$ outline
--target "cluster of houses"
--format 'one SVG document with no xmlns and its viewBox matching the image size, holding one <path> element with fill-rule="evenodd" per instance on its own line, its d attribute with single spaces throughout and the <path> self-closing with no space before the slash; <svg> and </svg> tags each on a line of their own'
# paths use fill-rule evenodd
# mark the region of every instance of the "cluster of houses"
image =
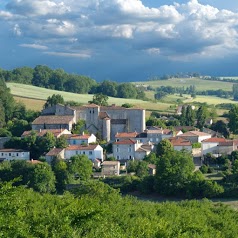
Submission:
<svg viewBox="0 0 238 238">
<path fill-rule="evenodd" d="M 208 153 L 218 156 L 224 154 L 229 154 L 238 148 L 238 140 L 228 140 L 218 136 L 213 131 L 203 132 L 199 131 L 194 128 L 184 127 L 174 127 L 174 130 L 160 128 L 153 126 L 145 128 L 145 114 L 143 109 L 129 109 L 113 105 L 109 107 L 103 107 L 93 104 L 88 105 L 78 108 L 73 108 L 58 104 L 52 107 L 43 110 L 41 115 L 32 122 L 32 129 L 39 137 L 44 136 L 47 132 L 51 132 L 56 138 L 63 136 L 67 139 L 68 147 L 64 148 L 54 148 L 44 155 L 47 162 L 50 163 L 54 157 L 62 159 L 69 159 L 73 156 L 78 155 L 85 155 L 92 161 L 93 165 L 96 169 L 102 168 L 102 174 L 107 176 L 110 175 L 119 175 L 122 165 L 126 165 L 126 161 L 133 160 L 141 160 L 155 150 L 155 146 L 163 139 L 168 139 L 176 150 L 186 150 L 193 153 L 194 157 L 202 157 Z M 18 149 L 4 149 L 1 145 L 0 139 L 0 161 L 7 160 L 30 160 L 30 152 Z M 71 130 L 78 119 L 83 119 L 87 122 L 85 128 L 90 134 L 72 134 Z M 112 143 L 112 154 L 105 155 L 103 149 L 97 142 L 96 133 L 100 133 L 106 141 Z M 201 142 L 201 149 L 193 151 L 192 144 Z M 32 131 L 25 131 L 21 137 L 23 138 L 31 135 Z M 114 157 L 116 161 L 109 161 L 105 160 L 105 156 L 110 157 Z M 153 175 L 156 167 L 149 165 Z M 182 129 L 188 131 L 183 134 Z"/>
</svg>

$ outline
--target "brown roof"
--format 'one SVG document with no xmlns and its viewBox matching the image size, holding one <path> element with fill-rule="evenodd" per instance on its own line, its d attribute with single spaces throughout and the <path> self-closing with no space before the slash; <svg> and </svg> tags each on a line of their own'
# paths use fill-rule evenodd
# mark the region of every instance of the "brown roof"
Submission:
<svg viewBox="0 0 238 238">
<path fill-rule="evenodd" d="M 116 165 L 120 164 L 120 161 L 105 161 L 101 164 L 104 165 Z"/>
<path fill-rule="evenodd" d="M 174 137 L 173 138 L 169 138 L 169 140 L 173 146 L 191 146 L 191 142 L 182 138 Z"/>
<path fill-rule="evenodd" d="M 108 112 L 99 112 L 99 118 L 101 119 L 110 118 L 108 114 L 106 113 Z"/>
<path fill-rule="evenodd" d="M 33 164 L 41 164 L 44 163 L 38 160 L 36 160 L 30 159 L 32 160 L 28 160 L 27 162 Z"/>
<path fill-rule="evenodd" d="M 92 103 L 90 104 L 84 105 L 84 107 L 89 108 L 96 108 L 101 107 L 99 105 Z"/>
<path fill-rule="evenodd" d="M 152 169 L 156 169 L 156 165 L 152 164 L 148 164 L 148 168 Z"/>
<path fill-rule="evenodd" d="M 94 145 L 70 145 L 64 150 L 94 150 L 98 145 L 96 144 L 92 144 Z"/>
<path fill-rule="evenodd" d="M 210 134 L 198 131 L 190 131 L 186 132 L 180 135 L 177 136 L 181 137 L 187 137 L 202 136 L 212 136 Z"/>
<path fill-rule="evenodd" d="M 113 143 L 117 145 L 122 144 L 126 144 L 124 145 L 129 144 L 136 144 L 136 142 L 130 139 L 126 140 L 124 140 L 115 142 Z"/>
<path fill-rule="evenodd" d="M 201 141 L 204 142 L 217 143 L 224 142 L 227 140 L 224 138 L 212 137 L 214 138 L 211 138 Z"/>
<path fill-rule="evenodd" d="M 126 136 L 126 138 L 130 137 L 133 138 L 131 137 L 135 138 L 138 134 L 137 132 L 121 132 L 119 133 L 118 133 L 114 136 L 117 138 L 125 138 Z"/>
<path fill-rule="evenodd" d="M 64 149 L 60 148 L 54 148 L 50 150 L 46 155 L 47 156 L 56 156 L 60 154 Z"/>
<path fill-rule="evenodd" d="M 73 120 L 74 116 L 58 116 L 53 115 L 49 116 L 40 116 L 33 121 L 32 123 L 33 125 L 50 124 L 67 124 Z"/>
<path fill-rule="evenodd" d="M 43 129 L 39 131 L 35 130 L 29 131 L 23 131 L 25 132 L 21 135 L 24 136 L 30 136 L 32 132 L 32 131 L 36 133 L 36 135 L 40 137 L 44 136 L 47 132 L 51 132 L 55 137 L 59 136 L 65 129 L 61 130 L 62 129 Z"/>
<path fill-rule="evenodd" d="M 20 149 L 8 148 L 4 149 L 0 149 L 0 152 L 30 152 L 25 150 Z"/>
<path fill-rule="evenodd" d="M 230 140 L 228 140 L 224 142 L 219 142 L 219 146 L 233 146 L 234 145 L 234 141 Z"/>
<path fill-rule="evenodd" d="M 67 139 L 79 139 L 77 140 L 83 139 L 87 139 L 91 136 L 88 134 L 81 135 L 77 134 L 71 134 L 69 135 L 65 135 Z"/>
</svg>

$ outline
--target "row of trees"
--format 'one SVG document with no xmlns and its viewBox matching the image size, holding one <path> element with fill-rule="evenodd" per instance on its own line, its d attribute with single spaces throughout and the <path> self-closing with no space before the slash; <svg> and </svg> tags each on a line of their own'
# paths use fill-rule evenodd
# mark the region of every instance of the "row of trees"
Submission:
<svg viewBox="0 0 238 238">
<path fill-rule="evenodd" d="M 0 76 L 7 82 L 14 82 L 33 85 L 46 88 L 57 90 L 70 92 L 84 94 L 88 93 L 93 94 L 100 93 L 108 96 L 124 98 L 136 98 L 145 99 L 145 95 L 143 91 L 135 87 L 135 85 L 128 83 L 124 83 L 118 84 L 118 83 L 106 80 L 101 83 L 96 83 L 96 81 L 86 76 L 71 74 L 66 73 L 63 69 L 56 69 L 54 70 L 46 66 L 42 65 L 37 65 L 34 69 L 27 67 L 17 68 L 11 71 L 5 70 L 0 70 Z"/>
<path fill-rule="evenodd" d="M 52 162 L 52 167 L 48 163 L 42 162 L 38 162 L 37 164 L 33 164 L 29 161 L 22 160 L 14 161 L 5 161 L 0 164 L 0 176 L 1 180 L 6 182 L 13 181 L 13 184 L 17 186 L 23 185 L 42 193 L 52 193 L 56 192 L 60 193 L 65 189 L 67 184 L 75 184 L 80 182 L 89 180 L 91 176 L 92 172 L 92 162 L 84 155 L 78 155 L 70 158 L 70 160 L 65 161 L 55 158 Z"/>
</svg>

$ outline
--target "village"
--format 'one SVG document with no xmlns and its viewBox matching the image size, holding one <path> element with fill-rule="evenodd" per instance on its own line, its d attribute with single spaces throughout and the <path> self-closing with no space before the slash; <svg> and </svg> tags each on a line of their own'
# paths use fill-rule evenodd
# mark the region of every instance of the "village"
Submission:
<svg viewBox="0 0 238 238">
<path fill-rule="evenodd" d="M 52 148 L 40 157 L 44 157 L 46 162 L 50 164 L 54 158 L 65 160 L 69 160 L 72 156 L 79 155 L 86 155 L 91 162 L 95 177 L 102 177 L 126 175 L 128 161 L 141 161 L 147 156 L 156 151 L 156 147 L 162 140 L 167 139 L 172 145 L 175 150 L 180 151 L 184 150 L 191 153 L 196 170 L 202 166 L 207 155 L 218 157 L 222 155 L 229 155 L 238 148 L 238 140 L 225 139 L 221 134 L 207 128 L 202 131 L 192 126 L 176 126 L 171 129 L 164 129 L 157 126 L 146 126 L 145 110 L 136 108 L 127 108 L 114 105 L 108 106 L 101 106 L 94 104 L 90 104 L 82 106 L 69 106 L 58 104 L 42 109 L 40 116 L 35 119 L 32 123 L 32 130 L 26 131 L 21 135 L 21 139 L 31 136 L 32 132 L 36 133 L 37 137 L 44 137 L 48 131 L 53 134 L 55 138 L 65 137 L 68 145 L 64 148 Z M 37 163 L 39 158 L 32 158 L 29 151 L 12 148 L 4 148 L 4 143 L 11 139 L 7 137 L 0 137 L 0 161 L 23 160 L 29 161 Z M 85 129 L 79 134 L 73 134 L 72 129 L 78 120 L 85 120 Z M 96 135 L 100 135 L 107 145 L 111 144 L 111 151 L 106 151 L 98 142 Z M 148 171 L 151 176 L 156 174 L 156 164 L 148 164 Z M 169 118 L 162 118 L 165 120 L 173 120 L 173 116 Z M 197 144 L 201 146 L 192 146 Z"/>
</svg>

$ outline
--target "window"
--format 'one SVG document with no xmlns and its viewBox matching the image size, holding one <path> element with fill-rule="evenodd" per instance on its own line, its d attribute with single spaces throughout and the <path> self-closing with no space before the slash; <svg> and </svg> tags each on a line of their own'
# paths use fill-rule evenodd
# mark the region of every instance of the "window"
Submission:
<svg viewBox="0 0 238 238">
<path fill-rule="evenodd" d="M 128 148 L 128 152 L 131 152 L 132 150 L 132 148 Z"/>
<path fill-rule="evenodd" d="M 121 159 L 120 158 L 120 156 L 117 156 L 117 160 Z"/>
<path fill-rule="evenodd" d="M 83 151 L 84 156 L 85 155 L 85 151 Z"/>
<path fill-rule="evenodd" d="M 92 151 L 89 151 L 89 155 L 92 155 Z"/>
<path fill-rule="evenodd" d="M 119 152 L 119 148 L 116 148 L 116 152 Z"/>
<path fill-rule="evenodd" d="M 73 144 L 76 144 L 76 140 L 73 140 Z"/>
<path fill-rule="evenodd" d="M 76 151 L 76 155 L 78 155 L 78 151 Z"/>
<path fill-rule="evenodd" d="M 16 156 L 19 156 L 19 153 L 16 153 Z"/>
<path fill-rule="evenodd" d="M 2 156 L 5 154 L 1 153 Z"/>
<path fill-rule="evenodd" d="M 129 157 L 130 161 L 132 158 L 131 154 Z"/>
<path fill-rule="evenodd" d="M 9 156 L 11 156 L 11 153 L 9 153 Z"/>
</svg>

